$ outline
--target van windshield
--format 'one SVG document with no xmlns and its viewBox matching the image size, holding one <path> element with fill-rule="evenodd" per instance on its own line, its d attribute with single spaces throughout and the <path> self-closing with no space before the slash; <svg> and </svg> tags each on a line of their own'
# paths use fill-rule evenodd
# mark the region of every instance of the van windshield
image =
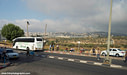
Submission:
<svg viewBox="0 0 127 75">
<path fill-rule="evenodd" d="M 42 39 L 41 38 L 37 38 L 37 41 L 42 41 Z"/>
</svg>

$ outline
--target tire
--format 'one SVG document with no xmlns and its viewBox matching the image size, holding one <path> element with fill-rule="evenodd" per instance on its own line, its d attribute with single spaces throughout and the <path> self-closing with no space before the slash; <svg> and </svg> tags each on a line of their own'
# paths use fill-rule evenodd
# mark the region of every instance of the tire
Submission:
<svg viewBox="0 0 127 75">
<path fill-rule="evenodd" d="M 115 57 L 119 57 L 119 54 L 116 54 Z"/>
<path fill-rule="evenodd" d="M 102 56 L 106 56 L 106 55 L 103 51 Z"/>
</svg>

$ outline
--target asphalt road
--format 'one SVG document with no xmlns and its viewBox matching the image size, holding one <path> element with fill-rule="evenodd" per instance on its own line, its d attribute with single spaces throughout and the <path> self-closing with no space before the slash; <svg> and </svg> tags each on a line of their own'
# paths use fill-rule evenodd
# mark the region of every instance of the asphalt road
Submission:
<svg viewBox="0 0 127 75">
<path fill-rule="evenodd" d="M 98 61 L 96 57 L 95 55 L 95 57 L 83 56 L 70 55 L 64 54 L 60 54 L 52 53 L 48 53 L 49 55 L 54 56 L 64 57 L 76 59 L 84 60 L 89 61 L 93 61 L 102 63 L 104 59 L 105 58 L 102 58 Z M 120 65 L 123 66 L 127 67 L 127 63 L 124 63 L 123 60 L 112 59 L 112 64 Z M 122 57 L 118 57 L 122 59 L 124 58 Z"/>
<path fill-rule="evenodd" d="M 50 55 L 56 55 L 58 54 L 42 53 L 45 56 L 43 57 L 33 57 L 29 56 L 31 57 L 26 57 L 25 55 L 21 55 L 20 59 L 14 60 L 9 60 L 14 63 L 11 66 L 4 69 L 0 70 L 1 74 L 3 72 L 18 72 L 16 73 L 23 72 L 29 72 L 30 74 L 31 75 L 118 75 L 123 74 L 121 75 L 126 75 L 127 71 L 127 70 L 119 69 L 112 68 L 99 66 L 94 65 L 84 64 L 76 62 L 67 61 L 55 59 L 48 58 L 47 56 Z M 81 58 L 83 59 L 82 57 L 72 56 L 69 57 Z M 89 59 L 87 58 L 86 58 L 84 59 Z"/>
</svg>

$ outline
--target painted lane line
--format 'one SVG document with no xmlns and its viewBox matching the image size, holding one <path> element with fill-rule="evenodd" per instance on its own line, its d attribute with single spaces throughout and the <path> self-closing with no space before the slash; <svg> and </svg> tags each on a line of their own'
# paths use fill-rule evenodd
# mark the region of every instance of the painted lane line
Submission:
<svg viewBox="0 0 127 75">
<path fill-rule="evenodd" d="M 74 59 L 68 59 L 68 61 L 74 61 Z"/>
<path fill-rule="evenodd" d="M 60 54 L 63 54 L 63 52 L 60 52 Z"/>
<path fill-rule="evenodd" d="M 63 58 L 62 57 L 58 57 L 58 59 L 63 60 Z"/>
<path fill-rule="evenodd" d="M 67 53 L 65 54 L 69 54 L 71 53 Z"/>
<path fill-rule="evenodd" d="M 118 68 L 122 68 L 122 66 L 118 65 L 110 65 L 110 67 Z"/>
<path fill-rule="evenodd" d="M 80 59 L 80 63 L 87 63 L 87 61 L 81 60 Z"/>
<path fill-rule="evenodd" d="M 53 56 L 49 56 L 49 58 L 56 58 Z"/>
<path fill-rule="evenodd" d="M 56 52 L 55 52 L 53 53 L 58 53 Z"/>
<path fill-rule="evenodd" d="M 94 62 L 94 65 L 102 65 L 102 63 Z"/>
</svg>

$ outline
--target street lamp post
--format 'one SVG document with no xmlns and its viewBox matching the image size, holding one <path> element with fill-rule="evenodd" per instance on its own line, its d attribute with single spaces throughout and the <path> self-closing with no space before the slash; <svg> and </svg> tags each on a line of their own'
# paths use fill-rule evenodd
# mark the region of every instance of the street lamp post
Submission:
<svg viewBox="0 0 127 75">
<path fill-rule="evenodd" d="M 27 37 L 29 37 L 28 26 L 29 25 L 30 25 L 28 21 L 27 22 Z"/>
<path fill-rule="evenodd" d="M 108 35 L 108 39 L 107 48 L 106 52 L 107 50 L 107 55 L 104 61 L 104 63 L 109 64 L 111 64 L 111 58 L 110 60 L 109 55 L 110 43 L 111 31 L 111 25 L 112 13 L 112 0 L 111 1 L 110 11 L 109 22 Z"/>
<path fill-rule="evenodd" d="M 45 26 L 45 32 L 44 37 L 43 41 L 44 39 L 43 49 L 44 49 L 46 42 L 46 35 L 47 27 L 47 23 Z"/>
</svg>

